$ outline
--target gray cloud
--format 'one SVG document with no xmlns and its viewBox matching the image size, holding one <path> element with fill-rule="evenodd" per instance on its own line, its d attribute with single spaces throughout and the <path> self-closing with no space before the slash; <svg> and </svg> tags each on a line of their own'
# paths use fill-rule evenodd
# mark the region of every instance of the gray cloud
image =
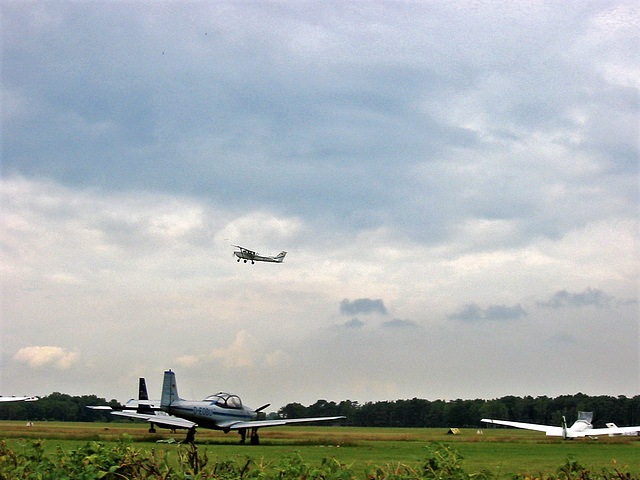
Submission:
<svg viewBox="0 0 640 480">
<path fill-rule="evenodd" d="M 344 327 L 351 329 L 360 328 L 364 326 L 365 324 L 366 323 L 356 318 L 352 318 L 354 319 L 348 321 L 341 325 Z"/>
<path fill-rule="evenodd" d="M 521 305 L 517 304 L 512 306 L 500 305 L 491 305 L 486 308 L 481 308 L 478 304 L 472 303 L 461 307 L 459 311 L 453 314 L 447 315 L 450 320 L 469 322 L 486 321 L 508 321 L 517 320 L 527 315 L 527 313 Z"/>
<path fill-rule="evenodd" d="M 415 322 L 410 320 L 394 319 L 392 320 L 383 322 L 382 325 L 383 328 L 390 328 L 394 329 L 399 328 L 399 329 L 410 328 L 417 328 L 419 325 Z"/>
<path fill-rule="evenodd" d="M 613 297 L 607 294 L 603 291 L 599 289 L 593 289 L 589 287 L 585 291 L 577 293 L 572 293 L 565 290 L 557 291 L 548 301 L 542 302 L 538 302 L 539 306 L 550 308 L 582 307 L 586 306 L 607 307 L 611 305 Z"/>
<path fill-rule="evenodd" d="M 533 9 L 529 16 L 492 6 L 478 16 L 461 16 L 459 11 L 440 5 L 403 4 L 366 6 L 353 10 L 315 6 L 311 11 L 291 4 L 285 12 L 263 5 L 199 6 L 193 17 L 176 5 L 155 6 L 144 13 L 131 4 L 41 6 L 37 11 L 4 4 L 5 29 L 3 89 L 14 113 L 3 143 L 3 168 L 31 175 L 42 175 L 84 187 L 98 185 L 108 190 L 149 189 L 199 196 L 217 204 L 245 208 L 258 204 L 320 222 L 327 222 L 326 212 L 339 227 L 372 228 L 382 220 L 400 227 L 404 234 L 422 241 L 442 241 L 466 213 L 487 219 L 515 219 L 518 231 L 495 240 L 503 245 L 520 244 L 537 235 L 556 237 L 588 221 L 600 210 L 582 205 L 590 200 L 583 195 L 545 204 L 550 183 L 578 190 L 583 182 L 594 183 L 590 170 L 562 170 L 552 157 L 553 169 L 534 169 L 529 161 L 512 160 L 523 139 L 554 132 L 556 155 L 572 141 L 585 155 L 596 150 L 606 171 L 620 158 L 637 158 L 637 148 L 631 121 L 622 121 L 620 126 L 603 128 L 601 119 L 629 118 L 629 89 L 615 83 L 603 84 L 598 69 L 621 62 L 608 46 L 621 45 L 615 38 L 601 37 L 604 45 L 584 45 L 580 33 L 588 18 L 611 14 L 603 8 L 577 9 L 567 6 L 553 14 Z M 612 209 L 633 212 L 635 183 L 618 174 L 608 176 L 594 204 L 614 195 L 621 200 Z M 468 35 L 483 32 L 506 12 L 512 24 L 505 31 L 474 40 Z M 618 132 L 613 141 L 592 135 L 596 131 Z M 549 153 L 533 149 L 527 155 L 534 159 Z M 577 58 L 562 57 L 569 44 Z M 630 34 L 622 27 L 615 32 L 623 39 Z M 598 63 L 581 60 L 588 55 L 597 55 Z M 606 89 L 607 95 L 583 95 Z M 558 35 L 560 17 L 566 33 Z M 514 39 L 505 46 L 502 34 Z M 395 41 L 379 43 L 387 36 Z M 502 168 L 509 157 L 510 169 Z"/>
<path fill-rule="evenodd" d="M 351 301 L 347 299 L 343 299 L 340 304 L 340 312 L 345 315 L 364 314 L 368 314 L 377 313 L 385 315 L 388 313 L 382 299 L 375 299 L 361 298 Z"/>
</svg>

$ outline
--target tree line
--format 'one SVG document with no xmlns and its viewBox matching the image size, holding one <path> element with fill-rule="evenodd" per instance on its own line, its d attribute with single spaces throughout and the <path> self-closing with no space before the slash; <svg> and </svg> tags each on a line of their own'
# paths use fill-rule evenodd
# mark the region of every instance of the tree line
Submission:
<svg viewBox="0 0 640 480">
<path fill-rule="evenodd" d="M 613 422 L 619 426 L 640 425 L 640 395 L 630 398 L 623 396 L 590 396 L 579 393 L 551 398 L 544 396 L 534 398 L 530 396 L 521 397 L 509 396 L 491 400 L 438 400 L 432 401 L 416 398 L 404 400 L 369 402 L 362 404 L 348 400 L 338 403 L 320 400 L 306 408 L 298 403 L 290 403 L 278 411 L 279 416 L 287 418 L 343 415 L 347 417 L 344 424 L 365 427 L 399 427 L 448 428 L 481 427 L 480 418 L 512 420 L 561 426 L 563 415 L 570 424 L 576 420 L 579 411 L 594 411 L 594 426 L 604 427 L 606 423 Z"/>
<path fill-rule="evenodd" d="M 522 397 L 510 396 L 489 400 L 438 400 L 432 401 L 416 398 L 405 400 L 368 402 L 361 404 L 356 401 L 346 400 L 338 403 L 321 399 L 308 406 L 297 403 L 290 403 L 270 415 L 289 418 L 345 415 L 344 425 L 368 427 L 460 428 L 481 426 L 480 419 L 485 418 L 512 420 L 561 426 L 563 415 L 569 424 L 576 419 L 578 411 L 594 411 L 594 426 L 601 427 L 611 421 L 619 426 L 640 425 L 640 395 L 629 398 L 625 396 L 590 396 L 580 393 L 552 398 L 544 396 L 534 397 L 528 396 Z M 94 395 L 72 396 L 56 392 L 34 402 L 13 402 L 0 404 L 0 420 L 99 422 L 124 421 L 121 417 L 110 415 L 108 411 L 97 411 L 85 408 L 89 405 L 109 405 L 113 407 L 120 404 L 115 400 L 107 401 Z"/>
<path fill-rule="evenodd" d="M 109 405 L 113 407 L 121 404 L 115 400 L 107 401 L 94 395 L 74 396 L 55 392 L 36 401 L 22 402 L 10 402 L 0 404 L 0 420 L 52 421 L 87 422 L 100 421 L 110 422 L 118 419 L 106 411 L 91 410 L 86 406 L 95 405 Z"/>
</svg>

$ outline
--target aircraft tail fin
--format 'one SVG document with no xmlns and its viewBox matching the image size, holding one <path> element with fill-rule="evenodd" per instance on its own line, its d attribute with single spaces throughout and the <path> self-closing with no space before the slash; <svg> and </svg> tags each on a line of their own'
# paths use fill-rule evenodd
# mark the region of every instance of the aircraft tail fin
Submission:
<svg viewBox="0 0 640 480">
<path fill-rule="evenodd" d="M 141 400 L 149 400 L 149 398 L 145 378 L 141 377 L 140 376 L 139 383 L 139 395 L 138 399 Z"/>
<path fill-rule="evenodd" d="M 170 370 L 164 372 L 163 386 L 161 400 L 161 407 L 167 407 L 171 406 L 174 401 L 180 400 L 178 393 L 176 381 L 175 377 L 175 373 Z"/>
<path fill-rule="evenodd" d="M 139 382 L 139 393 L 138 398 L 139 402 L 138 404 L 137 413 L 147 414 L 154 412 L 149 403 L 149 398 L 145 378 L 140 377 Z"/>
<path fill-rule="evenodd" d="M 283 261 L 285 256 L 286 256 L 287 252 L 286 251 L 282 251 L 275 257 L 276 261 L 281 262 Z"/>
</svg>

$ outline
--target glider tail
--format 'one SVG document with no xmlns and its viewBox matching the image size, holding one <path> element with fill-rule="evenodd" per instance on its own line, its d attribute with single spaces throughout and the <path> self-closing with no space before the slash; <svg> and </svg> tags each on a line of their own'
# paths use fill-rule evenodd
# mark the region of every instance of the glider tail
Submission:
<svg viewBox="0 0 640 480">
<path fill-rule="evenodd" d="M 286 256 L 287 252 L 286 251 L 282 251 L 275 257 L 276 261 L 280 263 L 281 262 L 283 261 L 285 256 Z"/>
</svg>

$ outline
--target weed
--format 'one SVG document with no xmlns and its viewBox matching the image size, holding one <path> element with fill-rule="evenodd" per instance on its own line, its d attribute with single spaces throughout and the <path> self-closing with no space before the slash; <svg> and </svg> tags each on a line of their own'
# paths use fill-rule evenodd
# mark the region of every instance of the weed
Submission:
<svg viewBox="0 0 640 480">
<path fill-rule="evenodd" d="M 638 479 L 625 469 L 617 467 L 617 462 L 613 462 L 614 466 L 613 470 L 607 469 L 603 469 L 600 474 L 593 473 L 588 469 L 583 466 L 573 458 L 569 457 L 563 466 L 559 467 L 555 475 L 548 476 L 543 474 L 533 475 L 518 475 L 514 476 L 514 480 L 636 480 Z"/>
<path fill-rule="evenodd" d="M 119 480 L 123 479 L 168 480 L 354 480 L 358 478 L 352 465 L 346 464 L 332 457 L 322 459 L 318 465 L 305 462 L 300 452 L 290 453 L 271 462 L 256 462 L 248 457 L 210 461 L 206 451 L 200 451 L 195 444 L 181 445 L 177 448 L 177 461 L 169 462 L 168 453 L 156 454 L 155 448 L 150 451 L 135 448 L 131 437 L 123 434 L 119 441 L 109 446 L 93 441 L 76 448 L 68 450 L 58 447 L 47 454 L 42 441 L 28 441 L 14 451 L 4 441 L 0 442 L 0 480 L 17 479 L 36 480 L 70 479 L 87 480 Z M 426 449 L 426 456 L 417 468 L 401 462 L 382 466 L 367 464 L 364 473 L 364 480 L 490 480 L 495 477 L 487 470 L 468 474 L 462 466 L 462 455 L 447 445 L 440 443 L 432 443 Z M 599 473 L 592 472 L 570 457 L 553 475 L 515 475 L 513 480 L 638 480 L 625 468 L 621 468 L 614 462 L 614 469 L 604 469 Z"/>
</svg>

